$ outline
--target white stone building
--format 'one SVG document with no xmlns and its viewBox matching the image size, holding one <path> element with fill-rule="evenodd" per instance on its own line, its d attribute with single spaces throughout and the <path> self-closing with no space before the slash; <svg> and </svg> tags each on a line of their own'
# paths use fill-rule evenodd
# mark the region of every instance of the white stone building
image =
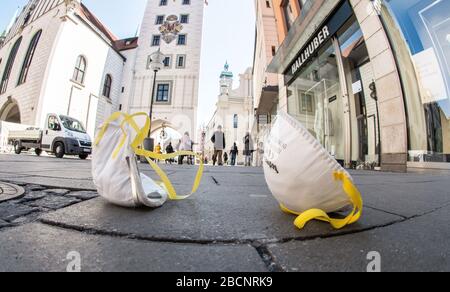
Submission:
<svg viewBox="0 0 450 292">
<path fill-rule="evenodd" d="M 109 115 L 119 107 L 122 76 L 126 59 L 117 46 L 121 42 L 78 0 L 30 0 L 5 34 L 0 46 L 0 120 L 43 127 L 47 113 L 54 113 L 68 115 L 78 119 L 86 126 L 89 134 L 93 135 L 96 127 Z"/>
<path fill-rule="evenodd" d="M 253 73 L 254 102 L 255 112 L 255 118 L 253 122 L 251 134 L 254 138 L 256 146 L 254 158 L 254 163 L 257 167 L 262 165 L 265 135 L 270 131 L 270 125 L 277 113 L 278 97 L 278 74 L 267 73 L 267 68 L 276 53 L 278 46 L 278 34 L 274 8 L 272 0 L 255 0 L 256 20 L 256 42 L 254 54 Z"/>
<path fill-rule="evenodd" d="M 164 128 L 166 133 L 176 133 L 180 136 L 188 131 L 193 138 L 196 134 L 199 80 L 204 4 L 204 0 L 178 0 L 174 1 L 160 0 L 148 1 L 141 30 L 137 49 L 130 51 L 126 55 L 133 70 L 128 70 L 124 77 L 124 83 L 123 110 L 131 113 L 140 112 L 149 112 L 153 85 L 154 72 L 148 69 L 149 56 L 159 49 L 166 56 L 164 68 L 157 73 L 155 90 L 152 129 L 152 136 L 156 136 L 158 142 L 160 131 Z"/>
<path fill-rule="evenodd" d="M 244 164 L 244 159 L 243 152 L 244 148 L 244 144 L 243 140 L 247 132 L 250 132 L 254 115 L 253 98 L 253 81 L 252 68 L 248 68 L 244 73 L 239 75 L 239 79 L 240 83 L 238 88 L 233 89 L 233 74 L 229 69 L 228 63 L 226 64 L 223 71 L 220 76 L 220 94 L 217 102 L 215 111 L 213 115 L 205 129 L 206 135 L 205 155 L 211 160 L 214 149 L 211 138 L 219 125 L 223 127 L 226 143 L 226 152 L 230 152 L 232 146 L 236 141 L 239 151 L 239 155 L 237 161 L 238 164 Z"/>
<path fill-rule="evenodd" d="M 0 39 L 0 121 L 43 127 L 47 113 L 68 115 L 78 119 L 85 125 L 89 134 L 93 137 L 97 127 L 112 113 L 118 110 L 131 113 L 149 111 L 153 81 L 153 72 L 147 68 L 150 55 L 160 48 L 167 58 L 165 68 L 159 72 L 156 87 L 153 130 L 157 133 L 162 127 L 171 128 L 181 134 L 188 131 L 193 135 L 196 124 L 204 0 L 148 0 L 145 14 L 141 27 L 141 36 L 120 40 L 79 0 L 30 0 Z"/>
</svg>

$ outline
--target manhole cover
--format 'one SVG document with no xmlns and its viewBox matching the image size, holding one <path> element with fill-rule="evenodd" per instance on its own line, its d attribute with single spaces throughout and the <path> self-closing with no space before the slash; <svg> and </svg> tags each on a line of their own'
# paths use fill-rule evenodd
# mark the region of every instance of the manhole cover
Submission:
<svg viewBox="0 0 450 292">
<path fill-rule="evenodd" d="M 25 192 L 23 188 L 19 186 L 7 183 L 0 182 L 0 202 L 8 201 L 9 200 L 18 198 L 24 195 Z"/>
</svg>

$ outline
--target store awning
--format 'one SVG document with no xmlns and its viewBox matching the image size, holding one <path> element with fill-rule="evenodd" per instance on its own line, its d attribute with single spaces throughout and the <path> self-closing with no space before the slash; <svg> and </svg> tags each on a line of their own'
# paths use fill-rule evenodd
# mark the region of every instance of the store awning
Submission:
<svg viewBox="0 0 450 292">
<path fill-rule="evenodd" d="M 274 106 L 278 103 L 279 87 L 277 86 L 268 86 L 264 88 L 263 87 L 260 100 L 256 110 L 257 114 L 267 114 L 271 113 Z"/>
</svg>

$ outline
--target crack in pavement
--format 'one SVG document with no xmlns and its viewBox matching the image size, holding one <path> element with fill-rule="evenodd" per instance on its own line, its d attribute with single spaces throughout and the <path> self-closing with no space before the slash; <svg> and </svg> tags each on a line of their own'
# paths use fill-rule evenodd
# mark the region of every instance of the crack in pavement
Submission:
<svg viewBox="0 0 450 292">
<path fill-rule="evenodd" d="M 75 231 L 90 235 L 103 236 L 107 236 L 115 238 L 161 243 L 184 244 L 211 245 L 249 245 L 256 250 L 256 251 L 265 265 L 269 272 L 287 272 L 284 268 L 276 262 L 275 257 L 269 249 L 267 245 L 259 240 L 239 240 L 235 239 L 227 240 L 206 240 L 184 239 L 161 238 L 141 236 L 134 234 L 130 234 L 114 231 L 108 231 L 85 227 L 56 222 L 44 219 L 40 219 L 37 221 L 44 225 L 65 230 Z"/>
<path fill-rule="evenodd" d="M 92 181 L 92 178 L 75 178 L 75 179 L 72 177 L 62 177 L 48 176 L 38 175 L 31 174 L 21 177 L 22 178 L 26 177 L 29 178 L 46 178 L 60 180 L 75 180 L 88 181 Z M 14 173 L 11 175 L 15 175 Z M 0 173 L 1 175 L 1 171 Z M 5 174 L 4 172 L 3 174 Z"/>
<path fill-rule="evenodd" d="M 47 189 L 58 189 L 62 188 L 68 190 L 72 192 L 87 191 L 93 192 L 97 192 L 98 191 L 94 188 L 90 189 L 83 188 L 79 188 L 66 186 L 62 187 L 59 185 L 54 185 L 46 184 L 41 182 L 37 183 L 32 183 L 24 181 L 12 181 L 7 178 L 1 178 L 2 181 L 8 183 L 17 184 L 21 184 L 38 185 L 43 187 Z M 31 178 L 34 176 L 28 176 L 24 177 L 20 177 L 21 179 L 24 178 Z"/>
<path fill-rule="evenodd" d="M 370 206 L 366 204 L 365 203 L 364 208 L 366 208 L 371 209 L 377 211 L 392 215 L 403 218 L 404 219 L 408 219 L 408 217 L 403 215 L 398 214 L 393 212 L 391 212 L 384 210 L 374 207 Z"/>
<path fill-rule="evenodd" d="M 309 241 L 319 239 L 324 239 L 362 233 L 395 225 L 428 215 L 450 206 L 450 201 L 449 203 L 424 213 L 408 217 L 400 216 L 401 219 L 388 223 L 374 226 L 358 230 L 346 231 L 336 234 L 328 234 L 278 239 L 241 239 L 209 240 L 182 238 L 172 238 L 145 236 L 135 234 L 116 231 L 108 231 L 90 227 L 73 225 L 54 221 L 41 218 L 37 221 L 42 224 L 62 229 L 75 231 L 91 235 L 105 236 L 135 240 L 164 243 L 185 244 L 212 245 L 249 245 L 254 248 L 270 272 L 282 272 L 286 271 L 277 261 L 275 257 L 269 249 L 269 244 L 279 244 L 297 241 Z M 4 229 L 13 227 L 14 226 L 2 228 Z"/>
<path fill-rule="evenodd" d="M 218 180 L 213 176 L 211 176 L 212 179 L 217 186 L 220 186 L 220 184 Z"/>
</svg>

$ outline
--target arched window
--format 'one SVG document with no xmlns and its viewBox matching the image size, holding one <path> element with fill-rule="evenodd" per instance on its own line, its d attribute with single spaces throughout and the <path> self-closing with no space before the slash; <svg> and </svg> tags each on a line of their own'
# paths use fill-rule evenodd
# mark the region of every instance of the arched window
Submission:
<svg viewBox="0 0 450 292">
<path fill-rule="evenodd" d="M 34 36 L 31 41 L 26 54 L 21 70 L 18 82 L 18 86 L 26 82 L 27 77 L 33 58 L 35 51 L 41 35 L 43 30 L 39 30 Z"/>
<path fill-rule="evenodd" d="M 77 82 L 78 83 L 83 84 L 84 82 L 86 71 L 86 60 L 83 56 L 79 56 L 77 59 L 77 60 L 73 76 L 73 81 Z"/>
<path fill-rule="evenodd" d="M 110 74 L 107 74 L 105 77 L 103 89 L 103 96 L 109 98 L 110 98 L 111 89 L 112 85 L 112 78 Z"/>
<path fill-rule="evenodd" d="M 5 68 L 0 85 L 0 94 L 2 94 L 6 92 L 9 80 L 10 75 L 14 64 L 15 59 L 21 43 L 22 39 L 22 37 L 20 37 L 14 44 L 9 55 Z"/>
</svg>

